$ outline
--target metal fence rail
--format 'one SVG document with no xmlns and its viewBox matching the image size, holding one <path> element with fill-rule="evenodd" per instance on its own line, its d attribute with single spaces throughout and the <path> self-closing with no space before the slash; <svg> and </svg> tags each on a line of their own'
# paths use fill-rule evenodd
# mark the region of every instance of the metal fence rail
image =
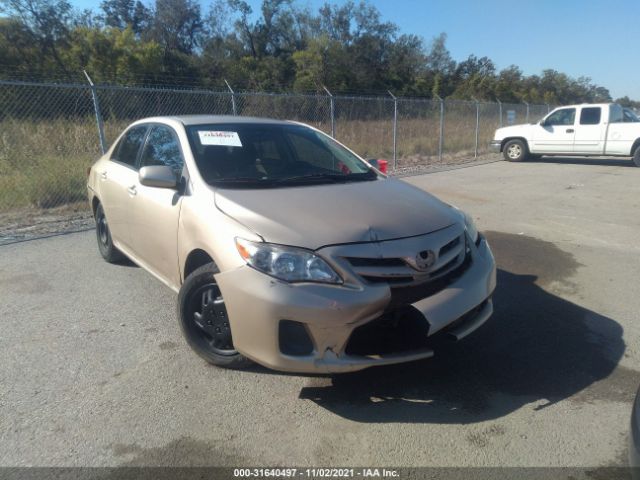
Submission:
<svg viewBox="0 0 640 480">
<path fill-rule="evenodd" d="M 158 88 L 94 85 L 87 76 L 88 84 L 62 84 L 12 81 L 0 81 L 0 234 L 15 224 L 28 224 L 34 211 L 46 212 L 68 208 L 85 209 L 85 170 L 130 122 L 140 118 L 159 115 L 196 114 L 215 114 L 257 116 L 296 120 L 313 125 L 338 139 L 366 158 L 386 158 L 392 172 L 471 161 L 486 154 L 488 144 L 497 126 L 536 120 L 551 110 L 548 105 L 511 104 L 468 101 L 395 97 L 392 92 L 383 96 L 350 96 L 333 94 L 326 89 L 322 94 L 299 94 L 252 92 L 234 92 L 231 85 L 225 92 L 180 88 Z"/>
</svg>

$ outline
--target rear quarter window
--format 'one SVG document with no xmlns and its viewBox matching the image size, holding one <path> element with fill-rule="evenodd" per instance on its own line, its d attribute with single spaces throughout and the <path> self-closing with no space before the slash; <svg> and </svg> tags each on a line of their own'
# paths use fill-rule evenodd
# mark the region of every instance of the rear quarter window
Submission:
<svg viewBox="0 0 640 480">
<path fill-rule="evenodd" d="M 610 107 L 609 118 L 610 123 L 619 123 L 624 121 L 624 117 L 623 108 L 620 106 L 616 104 L 612 104 Z"/>
</svg>

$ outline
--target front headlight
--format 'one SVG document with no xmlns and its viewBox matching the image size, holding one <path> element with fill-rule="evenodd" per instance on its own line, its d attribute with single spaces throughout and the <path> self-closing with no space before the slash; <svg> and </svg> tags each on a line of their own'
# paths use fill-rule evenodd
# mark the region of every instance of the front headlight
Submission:
<svg viewBox="0 0 640 480">
<path fill-rule="evenodd" d="M 235 241 L 238 252 L 247 264 L 260 271 L 276 278 L 289 282 L 315 282 L 335 284 L 343 283 L 341 279 L 337 273 L 320 257 L 308 250 L 292 247 L 250 241 L 236 237 Z"/>
<path fill-rule="evenodd" d="M 465 212 L 462 212 L 464 216 L 464 220 L 467 231 L 473 243 L 477 243 L 478 237 L 478 232 L 477 228 L 473 219 L 470 215 Z"/>
<path fill-rule="evenodd" d="M 454 209 L 462 216 L 465 226 L 469 236 L 472 241 L 477 244 L 478 239 L 479 235 L 477 228 L 474 221 L 472 217 L 464 211 L 454 205 L 449 205 Z"/>
</svg>

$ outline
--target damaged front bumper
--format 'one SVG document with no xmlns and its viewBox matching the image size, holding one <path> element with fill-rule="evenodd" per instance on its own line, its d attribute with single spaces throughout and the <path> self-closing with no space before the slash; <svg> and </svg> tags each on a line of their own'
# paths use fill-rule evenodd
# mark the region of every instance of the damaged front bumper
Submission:
<svg viewBox="0 0 640 480">
<path fill-rule="evenodd" d="M 260 364 L 277 370 L 310 373 L 333 373 L 354 371 L 373 366 L 407 362 L 432 357 L 434 353 L 426 339 L 436 333 L 445 331 L 457 339 L 465 337 L 485 322 L 493 312 L 491 296 L 496 284 L 496 271 L 493 255 L 485 239 L 481 237 L 477 244 L 468 242 L 464 266 L 460 265 L 457 275 L 449 279 L 444 287 L 423 298 L 398 300 L 395 289 L 385 282 L 370 282 L 344 271 L 340 272 L 345 279 L 344 285 L 304 284 L 291 284 L 274 279 L 247 266 L 215 275 L 228 311 L 235 347 L 239 352 Z M 420 237 L 376 245 L 383 255 L 398 248 L 414 251 L 419 247 Z M 376 330 L 379 340 L 371 345 L 369 330 Z M 340 249 L 336 248 L 322 253 L 334 259 Z M 382 324 L 382 333 L 375 328 Z"/>
</svg>

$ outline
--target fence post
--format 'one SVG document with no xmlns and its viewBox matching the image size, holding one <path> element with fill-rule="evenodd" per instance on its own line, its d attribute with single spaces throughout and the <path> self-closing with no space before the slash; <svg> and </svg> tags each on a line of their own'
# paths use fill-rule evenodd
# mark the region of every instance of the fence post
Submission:
<svg viewBox="0 0 640 480">
<path fill-rule="evenodd" d="M 104 130 L 104 126 L 98 99 L 97 90 L 86 70 L 83 71 L 89 83 L 91 89 L 98 131 L 101 151 L 103 155 L 106 151 L 106 142 Z"/>
<path fill-rule="evenodd" d="M 472 97 L 475 103 L 476 111 L 476 115 L 475 136 L 475 140 L 474 159 L 477 159 L 478 155 L 479 137 L 479 103 L 477 99 Z"/>
<path fill-rule="evenodd" d="M 388 91 L 389 95 L 393 98 L 394 104 L 393 132 L 393 166 L 395 170 L 397 166 L 397 114 L 398 110 L 397 97 L 392 94 L 391 91 Z"/>
<path fill-rule="evenodd" d="M 440 96 L 436 94 L 435 96 L 439 101 L 440 108 L 439 131 L 438 157 L 439 162 L 443 161 L 442 160 L 443 151 L 444 129 L 444 117 L 445 113 L 444 106 L 444 100 Z"/>
<path fill-rule="evenodd" d="M 330 104 L 331 126 L 331 134 L 332 138 L 335 138 L 335 109 L 334 98 L 330 91 L 328 90 L 326 86 L 323 85 L 323 88 L 329 96 L 330 100 Z"/>
<path fill-rule="evenodd" d="M 500 129 L 503 125 L 503 116 L 502 103 L 496 96 L 496 100 L 498 104 L 499 108 L 499 127 Z"/>
<path fill-rule="evenodd" d="M 232 104 L 232 111 L 234 116 L 237 116 L 237 110 L 235 98 L 235 93 L 225 78 L 224 81 L 229 91 L 230 91 Z"/>
<path fill-rule="evenodd" d="M 522 102 L 526 105 L 526 122 L 528 125 L 529 121 L 529 114 L 530 112 L 529 103 L 525 101 Z"/>
<path fill-rule="evenodd" d="M 550 105 L 548 104 L 546 104 L 547 109 L 547 113 L 551 112 L 550 111 Z"/>
</svg>

